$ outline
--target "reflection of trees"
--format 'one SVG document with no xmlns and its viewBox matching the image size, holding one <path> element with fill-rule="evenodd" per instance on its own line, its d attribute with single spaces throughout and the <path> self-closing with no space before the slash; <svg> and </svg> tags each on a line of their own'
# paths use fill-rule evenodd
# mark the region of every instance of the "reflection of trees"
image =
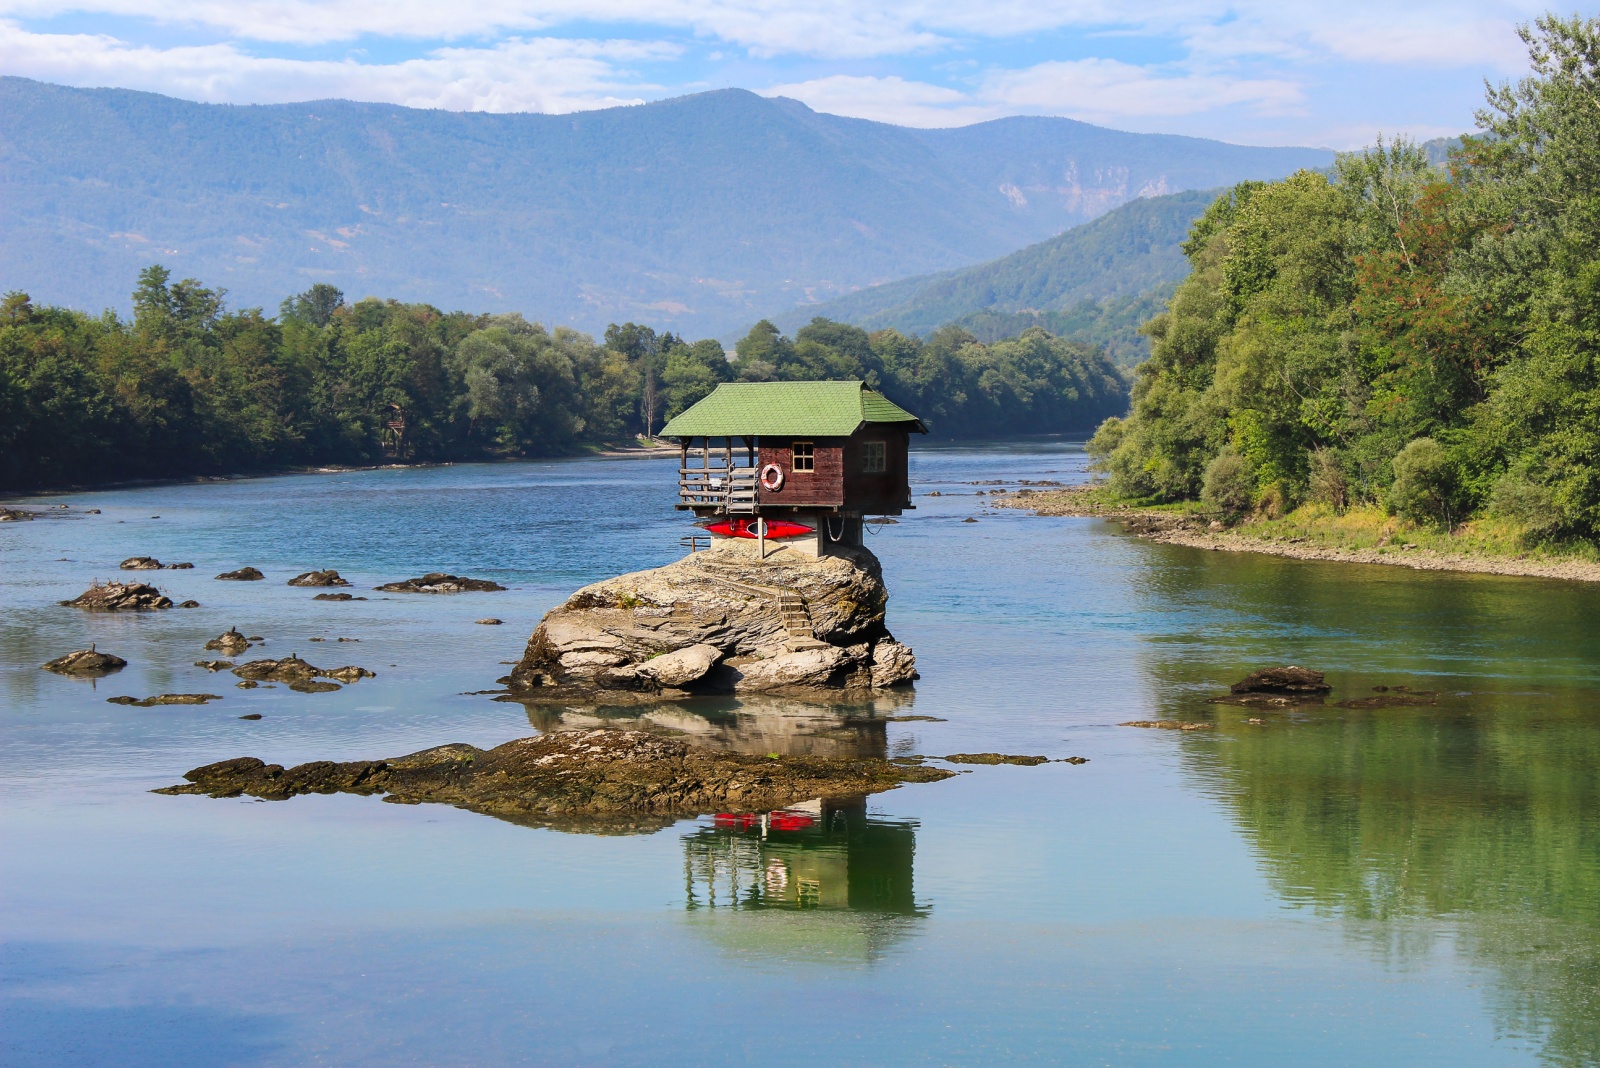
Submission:
<svg viewBox="0 0 1600 1068">
<path fill-rule="evenodd" d="M 909 933 L 927 910 L 916 903 L 913 884 L 915 823 L 867 815 L 864 799 L 814 801 L 788 811 L 789 827 L 776 827 L 780 814 L 752 823 L 720 821 L 684 836 L 687 911 L 700 917 L 711 936 L 732 948 L 789 955 L 872 960 Z"/>
<path fill-rule="evenodd" d="M 1283 897 L 1350 921 L 1351 932 L 1401 964 L 1430 951 L 1432 939 L 1417 934 L 1447 921 L 1467 957 L 1496 975 L 1490 1003 L 1502 1028 L 1543 1038 L 1546 1059 L 1559 1065 L 1600 1064 L 1600 734 L 1591 718 L 1600 696 L 1589 692 L 1553 695 L 1487 694 L 1445 699 L 1436 707 L 1358 711 L 1318 708 L 1294 724 L 1281 717 L 1253 727 L 1240 710 L 1219 710 L 1216 736 L 1178 739 L 1191 770 L 1225 801 L 1260 854 L 1268 879 Z"/>
</svg>

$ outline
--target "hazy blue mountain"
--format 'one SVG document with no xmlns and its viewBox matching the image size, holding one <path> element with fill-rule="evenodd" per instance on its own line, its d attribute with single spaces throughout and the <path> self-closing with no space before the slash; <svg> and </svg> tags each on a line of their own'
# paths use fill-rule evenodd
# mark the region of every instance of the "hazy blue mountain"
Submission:
<svg viewBox="0 0 1600 1068">
<path fill-rule="evenodd" d="M 871 284 L 994 258 L 1096 216 L 1136 196 L 1278 176 L 1332 158 L 1321 150 L 1248 148 L 1186 137 L 1119 133 L 1064 119 L 1014 118 L 949 130 L 919 130 L 816 113 L 796 102 L 729 89 L 645 105 L 566 115 L 459 113 L 337 101 L 267 106 L 205 105 L 127 90 L 83 90 L 0 77 L 0 289 L 24 288 L 39 300 L 91 308 L 125 306 L 138 268 L 153 261 L 230 290 L 234 305 L 266 305 L 323 280 L 354 296 L 375 295 L 483 310 L 520 310 L 539 319 L 594 330 L 613 320 L 635 319 L 695 335 L 727 333 L 775 307 L 838 295 Z"/>
<path fill-rule="evenodd" d="M 1193 222 L 1222 190 L 1212 189 L 1143 198 L 1122 205 L 1099 218 L 988 263 L 868 288 L 827 302 L 798 307 L 773 319 L 780 327 L 791 330 L 815 316 L 849 322 L 869 330 L 891 328 L 923 336 L 944 324 L 960 324 L 986 342 L 1038 324 L 1057 334 L 1107 346 L 1116 362 L 1127 365 L 1141 359 L 1146 348 L 1135 332 L 1138 324 L 1156 312 L 1189 267 L 1179 247 Z"/>
</svg>

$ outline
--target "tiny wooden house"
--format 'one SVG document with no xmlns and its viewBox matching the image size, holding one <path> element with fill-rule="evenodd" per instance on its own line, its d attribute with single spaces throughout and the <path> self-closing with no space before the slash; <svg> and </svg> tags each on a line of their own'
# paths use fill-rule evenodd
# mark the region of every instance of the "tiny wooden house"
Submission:
<svg viewBox="0 0 1600 1068">
<path fill-rule="evenodd" d="M 680 442 L 680 509 L 693 511 L 716 536 L 769 538 L 808 552 L 821 552 L 830 544 L 860 545 L 864 517 L 897 515 L 911 506 L 908 470 L 909 435 L 927 431 L 919 419 L 859 381 L 727 383 L 670 421 L 661 433 Z"/>
</svg>

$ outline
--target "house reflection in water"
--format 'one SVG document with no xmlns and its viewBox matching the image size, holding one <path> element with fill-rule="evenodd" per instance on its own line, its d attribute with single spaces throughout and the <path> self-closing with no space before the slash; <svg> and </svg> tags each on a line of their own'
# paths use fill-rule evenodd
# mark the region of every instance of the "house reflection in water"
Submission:
<svg viewBox="0 0 1600 1068">
<path fill-rule="evenodd" d="M 915 900 L 913 881 L 915 823 L 867 815 L 865 799 L 814 800 L 780 811 L 756 815 L 722 814 L 710 819 L 684 839 L 687 909 L 845 910 L 915 918 L 927 912 Z"/>
</svg>

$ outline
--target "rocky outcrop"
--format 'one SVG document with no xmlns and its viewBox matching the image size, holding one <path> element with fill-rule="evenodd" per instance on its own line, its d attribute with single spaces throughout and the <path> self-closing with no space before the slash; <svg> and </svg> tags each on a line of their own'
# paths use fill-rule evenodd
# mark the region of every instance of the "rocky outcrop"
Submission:
<svg viewBox="0 0 1600 1068">
<path fill-rule="evenodd" d="M 81 650 L 70 653 L 42 665 L 43 669 L 60 674 L 90 677 L 101 676 L 121 670 L 128 663 L 123 659 L 112 654 L 99 653 L 93 645 L 87 650 Z"/>
<path fill-rule="evenodd" d="M 327 569 L 303 573 L 289 580 L 286 585 L 298 587 L 339 587 L 352 585 L 349 581 L 342 578 L 336 570 Z"/>
<path fill-rule="evenodd" d="M 1209 699 L 1211 703 L 1243 705 L 1282 706 L 1305 704 L 1320 704 L 1332 687 L 1324 681 L 1324 673 L 1292 665 L 1258 670 L 1231 686 L 1229 694 Z"/>
<path fill-rule="evenodd" d="M 562 702 L 603 696 L 615 700 L 730 692 L 870 691 L 903 684 L 917 678 L 912 650 L 893 639 L 885 625 L 886 592 L 877 558 L 862 548 L 814 559 L 783 551 L 760 560 L 756 544 L 731 540 L 663 567 L 624 575 L 586 586 L 544 617 L 512 673 L 502 680 L 516 700 Z"/>
<path fill-rule="evenodd" d="M 352 683 L 363 677 L 375 677 L 375 672 L 356 666 L 347 666 L 335 669 L 321 669 L 291 654 L 288 658 L 255 660 L 232 668 L 232 673 L 247 681 L 269 680 L 287 683 L 291 689 L 301 692 L 329 692 L 339 689 L 337 685 L 319 680 L 334 679 L 344 683 Z"/>
<path fill-rule="evenodd" d="M 102 584 L 97 582 L 78 597 L 61 603 L 66 606 L 78 607 L 98 611 L 165 609 L 173 606 L 173 602 L 154 587 L 144 583 L 127 583 L 111 582 Z"/>
<path fill-rule="evenodd" d="M 640 731 L 598 729 L 563 732 L 514 740 L 487 751 L 463 744 L 444 745 L 394 759 L 344 762 L 316 761 L 289 768 L 248 757 L 218 762 L 186 773 L 186 783 L 154 791 L 163 794 L 203 794 L 220 798 L 248 795 L 275 801 L 306 793 L 386 794 L 385 800 L 400 803 L 439 802 L 523 823 L 537 823 L 581 815 L 622 816 L 645 814 L 683 817 L 712 812 L 761 812 L 819 797 L 857 797 L 891 789 L 905 782 L 931 782 L 952 776 L 949 771 L 876 759 L 779 758 L 715 752 Z"/>
<path fill-rule="evenodd" d="M 234 627 L 220 636 L 205 643 L 204 648 L 221 652 L 227 655 L 236 655 L 243 652 L 251 646 L 251 642 Z"/>
<path fill-rule="evenodd" d="M 430 573 L 423 576 L 380 585 L 375 588 L 382 592 L 427 593 L 481 592 L 503 591 L 507 588 L 493 581 L 469 578 L 442 573 Z"/>
<path fill-rule="evenodd" d="M 204 704 L 209 701 L 222 699 L 220 695 L 206 694 L 162 694 L 141 699 L 126 696 L 107 698 L 108 703 L 141 707 L 150 707 L 164 705 L 193 705 Z"/>
<path fill-rule="evenodd" d="M 264 574 L 256 568 L 247 566 L 233 571 L 223 573 L 214 577 L 218 580 L 235 581 L 258 581 L 264 579 Z"/>
<path fill-rule="evenodd" d="M 1287 695 L 1302 695 L 1325 694 L 1331 691 L 1331 686 L 1324 681 L 1325 677 L 1323 672 L 1291 665 L 1256 671 L 1230 687 L 1230 692 L 1236 695 L 1252 693 L 1265 693 Z"/>
<path fill-rule="evenodd" d="M 163 566 L 157 559 L 150 557 L 136 556 L 123 560 L 119 566 L 120 570 L 160 570 Z"/>
</svg>

